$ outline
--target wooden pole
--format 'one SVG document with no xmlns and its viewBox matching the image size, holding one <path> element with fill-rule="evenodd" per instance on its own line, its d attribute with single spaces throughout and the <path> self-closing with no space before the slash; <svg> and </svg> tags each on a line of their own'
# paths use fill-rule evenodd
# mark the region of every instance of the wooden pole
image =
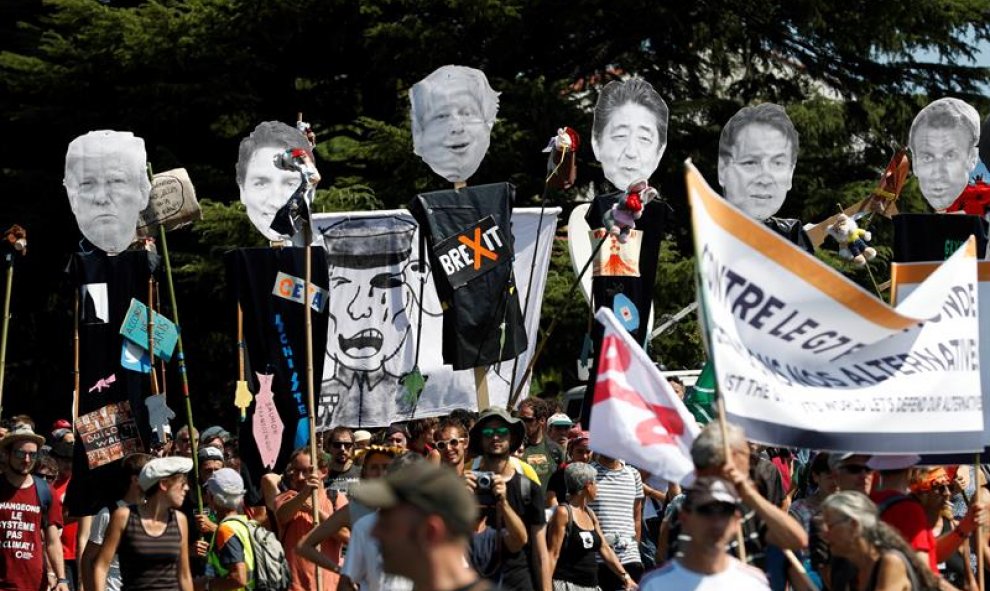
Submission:
<svg viewBox="0 0 990 591">
<path fill-rule="evenodd" d="M 149 364 L 150 372 L 150 380 L 151 394 L 156 396 L 159 392 L 156 372 L 154 366 L 155 362 L 154 349 L 154 312 L 153 307 L 154 303 L 154 279 L 152 275 L 149 275 L 148 284 L 147 323 Z"/>
<path fill-rule="evenodd" d="M 976 525 L 977 569 L 977 579 L 979 591 L 985 591 L 984 574 L 984 562 L 983 557 L 985 553 L 986 537 L 984 527 L 977 523 Z M 978 478 L 981 473 L 981 468 L 980 453 L 974 454 L 973 474 L 970 479 Z M 973 497 L 973 502 L 981 502 L 980 497 L 980 488 L 978 480 L 975 480 L 976 485 Z"/>
<path fill-rule="evenodd" d="M 72 408 L 73 426 L 78 416 L 81 396 L 80 387 L 80 334 L 79 330 L 80 318 L 80 293 L 78 288 L 74 290 L 74 305 L 73 354 L 73 379 L 74 383 L 73 392 L 73 404 Z"/>
<path fill-rule="evenodd" d="M 812 581 L 803 565 L 797 558 L 793 551 L 789 549 L 784 549 L 783 552 L 793 568 L 796 572 L 798 577 L 808 590 L 819 591 L 819 587 Z"/>
<path fill-rule="evenodd" d="M 732 462 L 731 449 L 728 437 L 728 430 L 723 398 L 720 394 L 716 396 L 717 412 L 723 447 L 724 460 L 727 465 Z M 742 529 L 742 523 L 736 532 L 737 548 L 737 554 L 740 561 L 746 564 L 746 557 L 745 540 Z"/>
<path fill-rule="evenodd" d="M 311 469 L 314 474 L 318 473 L 319 453 L 316 438 L 316 420 L 314 376 L 312 320 L 312 297 L 309 292 L 312 279 L 312 232 L 311 223 L 307 222 L 304 226 L 305 245 L 304 264 L 304 315 L 305 337 L 306 372 L 307 403 L 309 418 L 309 443 L 311 462 Z M 312 494 L 312 513 L 314 528 L 320 524 L 319 499 L 318 491 L 314 490 Z M 321 568 L 316 568 L 316 587 L 319 591 L 323 589 Z"/>
<path fill-rule="evenodd" d="M 3 310 L 3 317 L 2 336 L 0 336 L 0 413 L 2 413 L 2 401 L 5 373 L 5 364 L 8 335 L 10 320 L 10 307 L 12 291 L 12 284 L 14 276 L 14 259 L 12 255 L 8 255 L 7 258 L 8 265 Z"/>
</svg>

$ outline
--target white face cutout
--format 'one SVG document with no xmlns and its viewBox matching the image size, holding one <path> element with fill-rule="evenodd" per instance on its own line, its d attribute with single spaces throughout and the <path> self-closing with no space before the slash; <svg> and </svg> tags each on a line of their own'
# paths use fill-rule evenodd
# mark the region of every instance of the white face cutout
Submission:
<svg viewBox="0 0 990 591">
<path fill-rule="evenodd" d="M 912 142 L 912 166 L 914 174 L 918 177 L 920 187 L 923 195 L 933 209 L 939 212 L 949 207 L 961 194 L 968 184 L 970 175 L 976 166 L 978 157 L 977 147 L 972 145 L 970 133 L 961 127 L 940 128 L 923 125 L 916 130 Z"/>
<path fill-rule="evenodd" d="M 135 239 L 139 215 L 148 203 L 151 185 L 146 172 L 147 165 L 143 140 L 130 132 L 95 131 L 79 137 L 70 143 L 67 154 L 64 183 L 70 204 L 81 232 L 94 246 L 110 254 L 116 254 L 125 251 Z"/>
<path fill-rule="evenodd" d="M 243 184 L 240 188 L 240 200 L 245 205 L 249 219 L 266 238 L 272 241 L 280 241 L 287 238 L 270 228 L 276 212 L 283 207 L 302 182 L 298 172 L 277 168 L 274 163 L 274 155 L 284 152 L 283 148 L 269 146 L 256 149 L 247 164 Z"/>
<path fill-rule="evenodd" d="M 456 66 L 443 66 L 411 89 L 414 153 L 420 156 L 435 173 L 451 182 L 465 182 L 477 171 L 488 150 L 497 107 L 497 94 L 491 90 L 483 73 L 478 70 Z"/>
<path fill-rule="evenodd" d="M 729 158 L 719 158 L 718 177 L 726 199 L 754 219 L 763 221 L 777 213 L 783 205 L 791 187 L 794 170 L 794 146 L 784 133 L 772 126 L 763 123 L 755 122 L 744 126 L 737 131 Z"/>
<path fill-rule="evenodd" d="M 655 171 L 666 147 L 660 141 L 656 117 L 649 109 L 637 103 L 628 102 L 612 111 L 599 137 L 593 134 L 592 141 L 593 152 L 603 168 L 604 176 L 619 190 L 626 190 L 631 183 L 639 179 L 649 179 Z"/>
</svg>

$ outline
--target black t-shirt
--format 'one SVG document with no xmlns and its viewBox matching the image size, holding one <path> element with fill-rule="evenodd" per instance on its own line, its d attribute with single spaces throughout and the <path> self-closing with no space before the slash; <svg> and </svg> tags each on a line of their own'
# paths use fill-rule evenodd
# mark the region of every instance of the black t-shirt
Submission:
<svg viewBox="0 0 990 591">
<path fill-rule="evenodd" d="M 471 565 L 482 577 L 493 580 L 498 580 L 499 556 L 498 550 L 501 538 L 499 531 L 493 528 L 487 528 L 483 531 L 472 535 L 469 548 L 469 561 Z"/>
<path fill-rule="evenodd" d="M 545 498 L 541 487 L 531 481 L 524 475 L 517 473 L 507 482 L 507 496 L 509 504 L 526 526 L 528 531 L 532 526 L 546 526 Z M 536 588 L 534 578 L 540 575 L 535 568 L 531 567 L 531 557 L 530 545 L 528 544 L 521 550 L 515 553 L 502 550 L 501 588 L 517 591 L 530 591 Z M 489 528 L 497 528 L 496 517 L 494 513 L 488 517 L 487 524 Z M 524 487 L 528 489 L 527 493 L 523 492 Z"/>
<path fill-rule="evenodd" d="M 328 491 L 333 491 L 347 495 L 352 484 L 357 482 L 360 479 L 361 467 L 357 464 L 353 462 L 350 468 L 342 472 L 331 470 L 328 475 L 325 481 L 325 485 Z"/>
<path fill-rule="evenodd" d="M 566 463 L 551 474 L 547 488 L 549 493 L 552 490 L 559 505 L 567 501 L 567 492 L 565 476 Z"/>
</svg>

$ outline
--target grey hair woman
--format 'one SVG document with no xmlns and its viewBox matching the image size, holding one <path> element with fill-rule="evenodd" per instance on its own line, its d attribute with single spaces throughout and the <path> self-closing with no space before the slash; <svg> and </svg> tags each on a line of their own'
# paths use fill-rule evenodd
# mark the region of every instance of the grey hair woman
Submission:
<svg viewBox="0 0 990 591">
<path fill-rule="evenodd" d="M 872 591 L 878 589 L 904 591 L 938 588 L 938 582 L 927 564 L 922 563 L 912 549 L 898 532 L 878 518 L 876 505 L 863 493 L 856 491 L 841 491 L 831 495 L 822 503 L 823 535 L 833 555 L 848 559 L 857 567 L 859 575 L 857 588 L 861 591 Z"/>
<path fill-rule="evenodd" d="M 569 499 L 555 508 L 547 529 L 547 541 L 554 591 L 580 591 L 597 589 L 598 583 L 596 556 L 600 556 L 606 565 L 621 579 L 626 589 L 635 588 L 635 583 L 626 571 L 611 547 L 606 541 L 597 518 L 587 503 L 597 497 L 598 489 L 596 481 L 597 471 L 587 463 L 575 462 L 566 467 L 564 475 Z"/>
</svg>

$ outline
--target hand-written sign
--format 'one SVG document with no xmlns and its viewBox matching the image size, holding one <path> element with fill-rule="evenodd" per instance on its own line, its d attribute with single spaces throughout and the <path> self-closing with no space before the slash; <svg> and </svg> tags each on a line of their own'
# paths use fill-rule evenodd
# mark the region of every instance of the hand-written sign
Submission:
<svg viewBox="0 0 990 591">
<path fill-rule="evenodd" d="M 120 334 L 143 349 L 148 350 L 148 325 L 147 306 L 137 300 L 132 298 L 129 309 L 126 314 L 120 330 Z M 174 323 L 156 312 L 153 316 L 154 322 L 154 355 L 169 362 L 178 339 L 178 331 Z"/>
<path fill-rule="evenodd" d="M 506 238 L 492 216 L 487 216 L 467 229 L 438 243 L 435 249 L 444 272 L 453 288 L 457 289 L 501 264 L 511 261 L 511 250 Z"/>
<path fill-rule="evenodd" d="M 148 207 L 140 214 L 137 230 L 138 237 L 153 236 L 157 231 L 159 225 L 164 225 L 166 230 L 169 230 L 187 225 L 202 218 L 202 213 L 196 197 L 195 190 L 185 169 L 179 168 L 154 175 Z"/>
<path fill-rule="evenodd" d="M 89 468 L 93 469 L 118 460 L 131 453 L 141 452 L 143 448 L 136 422 L 131 412 L 129 402 L 123 402 L 110 404 L 90 413 L 78 417 L 75 422 L 75 428 L 83 443 L 87 456 Z"/>
<path fill-rule="evenodd" d="M 254 437 L 263 465 L 269 468 L 273 467 L 277 459 L 280 448 L 284 427 L 273 400 L 273 394 L 271 387 L 273 379 L 273 375 L 257 374 L 260 386 L 256 398 L 256 405 L 252 423 Z"/>
<path fill-rule="evenodd" d="M 288 274 L 280 271 L 278 272 L 272 292 L 273 295 L 299 303 L 303 303 L 304 299 L 303 294 L 305 282 L 300 278 Z M 322 312 L 326 309 L 328 295 L 327 291 L 311 283 L 309 287 L 309 297 L 312 309 L 317 312 Z"/>
</svg>

